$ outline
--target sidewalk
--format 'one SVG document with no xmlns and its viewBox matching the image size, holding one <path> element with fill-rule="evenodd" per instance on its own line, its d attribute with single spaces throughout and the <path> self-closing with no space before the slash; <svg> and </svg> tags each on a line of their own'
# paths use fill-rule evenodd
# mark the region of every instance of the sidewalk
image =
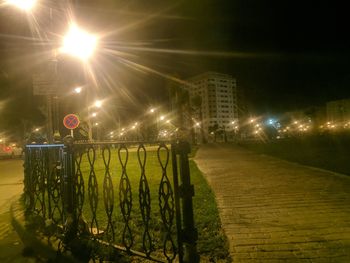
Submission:
<svg viewBox="0 0 350 263">
<path fill-rule="evenodd" d="M 15 209 L 11 215 L 10 206 L 21 196 L 16 196 L 16 197 L 9 199 L 7 203 L 1 206 L 0 211 L 0 263 L 32 263 L 36 262 L 35 258 L 25 256 L 26 252 L 26 247 L 11 224 L 14 217 L 19 218 L 23 217 L 23 211 L 19 209 Z"/>
<path fill-rule="evenodd" d="M 198 151 L 195 160 L 199 168 L 204 174 L 216 195 L 222 224 L 230 244 L 230 252 L 234 262 L 346 262 L 350 262 L 350 177 L 292 163 L 271 157 L 257 154 L 236 146 L 212 145 L 203 145 Z"/>
</svg>

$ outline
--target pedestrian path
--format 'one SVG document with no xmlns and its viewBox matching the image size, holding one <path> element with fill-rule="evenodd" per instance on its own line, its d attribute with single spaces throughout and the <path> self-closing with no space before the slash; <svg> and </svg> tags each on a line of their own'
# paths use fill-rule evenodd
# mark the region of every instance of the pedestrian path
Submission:
<svg viewBox="0 0 350 263">
<path fill-rule="evenodd" d="M 350 262 L 350 176 L 341 175 L 315 168 L 304 166 L 248 151 L 237 146 L 212 144 L 201 146 L 196 155 L 195 160 L 199 168 L 204 174 L 215 193 L 223 228 L 229 240 L 230 253 L 234 262 L 342 262 L 346 263 Z"/>
</svg>

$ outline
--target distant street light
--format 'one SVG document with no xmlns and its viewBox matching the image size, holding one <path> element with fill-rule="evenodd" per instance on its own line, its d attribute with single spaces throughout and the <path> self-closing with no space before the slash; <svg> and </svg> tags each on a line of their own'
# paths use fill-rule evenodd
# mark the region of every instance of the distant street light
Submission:
<svg viewBox="0 0 350 263">
<path fill-rule="evenodd" d="M 82 89 L 82 87 L 76 87 L 74 90 L 75 93 L 77 94 L 81 93 Z"/>
<path fill-rule="evenodd" d="M 94 117 L 98 116 L 97 115 L 96 111 L 95 113 L 94 111 L 91 116 Z"/>
<path fill-rule="evenodd" d="M 102 101 L 98 100 L 96 102 L 95 100 L 94 106 L 98 108 L 101 108 L 102 106 Z"/>
<path fill-rule="evenodd" d="M 13 5 L 23 10 L 27 11 L 31 10 L 34 6 L 36 4 L 37 0 L 7 0 L 6 3 L 12 5 Z"/>
</svg>

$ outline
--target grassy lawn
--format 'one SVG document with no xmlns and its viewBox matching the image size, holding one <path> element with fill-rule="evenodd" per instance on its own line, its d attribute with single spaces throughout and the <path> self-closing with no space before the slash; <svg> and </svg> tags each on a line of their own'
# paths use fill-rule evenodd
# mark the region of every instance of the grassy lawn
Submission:
<svg viewBox="0 0 350 263">
<path fill-rule="evenodd" d="M 302 164 L 316 167 L 350 175 L 350 164 L 349 160 L 350 152 L 350 136 L 346 134 L 333 134 L 335 135 L 312 136 L 312 135 L 303 137 L 278 140 L 266 143 L 260 142 L 242 142 L 241 145 L 249 149 L 257 152 L 274 156 L 284 159 Z"/>
<path fill-rule="evenodd" d="M 218 212 L 215 201 L 215 197 L 203 176 L 193 161 L 190 161 L 191 181 L 195 188 L 195 197 L 193 198 L 195 219 L 195 223 L 198 230 L 199 238 L 197 247 L 201 257 L 214 260 L 210 262 L 218 262 L 219 259 L 224 259 L 228 257 L 228 247 L 227 242 L 221 228 Z M 159 203 L 159 188 L 163 173 L 165 171 L 172 186 L 173 184 L 171 155 L 167 156 L 168 152 L 164 149 L 160 150 L 161 163 L 165 170 L 163 170 L 158 159 L 157 150 L 154 146 L 147 149 L 146 157 L 145 174 L 150 189 L 151 205 L 151 218 L 149 223 L 150 235 L 152 239 L 152 244 L 155 250 L 161 250 L 163 239 L 162 225 Z M 101 150 L 96 150 L 96 160 L 94 164 L 94 171 L 97 181 L 97 194 L 98 200 L 96 208 L 96 221 L 94 221 L 89 196 L 89 180 L 91 172 L 89 162 L 86 154 L 83 155 L 80 168 L 84 179 L 84 185 L 85 189 L 84 193 L 83 215 L 89 226 L 94 228 L 98 227 L 101 230 L 106 231 L 108 222 L 105 209 L 103 186 L 105 182 L 106 172 L 106 166 L 103 160 Z M 128 157 L 126 167 L 126 174 L 130 184 L 132 194 L 131 197 L 132 203 L 129 224 L 132 235 L 127 234 L 125 239 L 126 243 L 133 242 L 132 249 L 143 251 L 142 244 L 144 229 L 139 201 L 139 188 L 141 173 L 141 168 L 138 157 L 137 148 L 129 148 Z M 121 163 L 125 163 L 126 159 L 126 154 L 124 150 L 118 155 L 117 149 L 112 149 L 110 157 L 109 171 L 111 187 L 114 191 L 112 220 L 115 233 L 115 243 L 122 245 L 124 243 L 122 238 L 125 225 L 121 211 L 119 190 L 122 174 L 122 167 Z M 173 235 L 174 241 L 176 241 L 176 236 L 175 217 L 171 231 Z M 141 163 L 143 163 L 144 157 L 143 151 L 140 153 Z M 105 158 L 108 159 L 108 155 L 105 151 Z M 126 186 L 126 180 L 123 185 Z"/>
</svg>

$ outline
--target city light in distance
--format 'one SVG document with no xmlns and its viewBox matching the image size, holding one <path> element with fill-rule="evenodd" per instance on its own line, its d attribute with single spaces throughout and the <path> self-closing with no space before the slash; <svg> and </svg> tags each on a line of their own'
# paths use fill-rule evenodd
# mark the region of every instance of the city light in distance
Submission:
<svg viewBox="0 0 350 263">
<path fill-rule="evenodd" d="M 74 90 L 75 93 L 77 94 L 81 93 L 82 89 L 82 87 L 76 87 Z"/>
<path fill-rule="evenodd" d="M 94 107 L 101 108 L 102 106 L 102 101 L 98 100 L 96 101 L 95 101 L 94 105 L 96 106 Z"/>
<path fill-rule="evenodd" d="M 94 111 L 92 114 L 92 117 L 96 117 L 97 115 L 96 111 L 95 113 Z"/>
</svg>

